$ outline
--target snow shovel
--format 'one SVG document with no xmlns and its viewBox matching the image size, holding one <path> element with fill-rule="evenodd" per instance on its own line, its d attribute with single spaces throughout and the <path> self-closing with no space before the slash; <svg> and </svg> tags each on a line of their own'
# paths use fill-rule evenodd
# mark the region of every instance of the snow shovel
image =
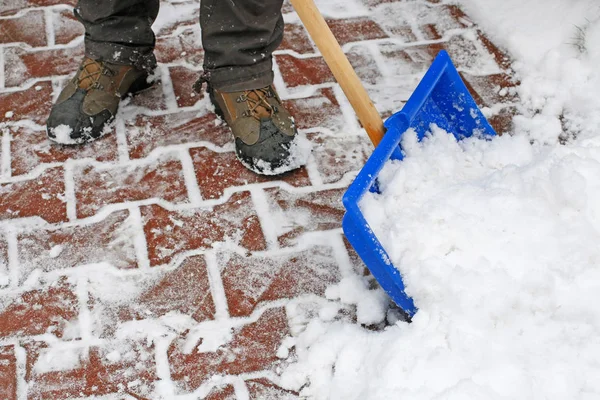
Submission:
<svg viewBox="0 0 600 400">
<path fill-rule="evenodd" d="M 377 177 L 387 160 L 403 160 L 403 155 L 400 143 L 403 133 L 411 128 L 415 130 L 419 139 L 423 138 L 433 124 L 452 134 L 459 140 L 476 134 L 480 137 L 489 137 L 497 135 L 476 104 L 445 50 L 440 52 L 402 109 L 388 118 L 384 124 L 366 91 L 321 14 L 312 0 L 290 0 L 300 18 L 352 106 L 363 127 L 376 148 L 344 195 L 343 203 L 346 210 L 342 226 L 345 235 L 374 277 L 397 305 L 411 317 L 416 313 L 417 309 L 412 298 L 406 294 L 403 280 L 399 271 L 391 262 L 387 253 L 371 229 L 359 207 L 359 202 L 368 191 L 378 192 Z"/>
</svg>

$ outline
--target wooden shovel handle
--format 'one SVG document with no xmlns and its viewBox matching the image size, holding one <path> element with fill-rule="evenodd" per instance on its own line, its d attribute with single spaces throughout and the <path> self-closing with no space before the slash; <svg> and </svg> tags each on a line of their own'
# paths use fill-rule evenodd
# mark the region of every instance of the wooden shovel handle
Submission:
<svg viewBox="0 0 600 400">
<path fill-rule="evenodd" d="M 313 0 L 290 0 L 300 18 L 345 94 L 351 104 L 361 123 L 375 146 L 379 144 L 385 132 L 382 119 L 369 97 L 364 87 L 327 24 L 317 8 Z"/>
</svg>

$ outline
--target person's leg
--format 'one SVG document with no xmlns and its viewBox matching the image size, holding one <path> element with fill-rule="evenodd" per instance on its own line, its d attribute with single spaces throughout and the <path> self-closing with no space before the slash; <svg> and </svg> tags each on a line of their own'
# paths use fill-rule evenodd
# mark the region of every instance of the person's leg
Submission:
<svg viewBox="0 0 600 400">
<path fill-rule="evenodd" d="M 79 21 L 85 26 L 85 48 L 86 56 L 96 60 L 128 65 L 134 65 L 139 68 L 154 69 L 156 62 L 153 53 L 155 42 L 155 36 L 151 26 L 158 14 L 159 8 L 159 0 L 79 0 L 74 12 Z"/>
<path fill-rule="evenodd" d="M 202 40 L 205 53 L 204 64 L 204 71 L 210 73 L 210 82 L 212 87 L 219 90 L 232 91 L 263 88 L 273 83 L 272 62 L 272 53 L 281 43 L 283 36 L 284 25 L 281 9 L 283 0 L 201 0 L 200 21 L 202 32 Z"/>
<path fill-rule="evenodd" d="M 236 155 L 245 167 L 259 174 L 274 175 L 286 172 L 299 167 L 305 162 L 306 155 L 297 152 L 297 131 L 292 117 L 284 107 L 273 86 L 272 53 L 280 44 L 283 38 L 284 26 L 281 10 L 283 0 L 201 0 L 200 18 L 203 46 L 205 51 L 204 72 L 198 83 L 207 82 L 210 96 L 216 110 L 230 127 L 235 139 Z"/>
<path fill-rule="evenodd" d="M 114 120 L 121 98 L 127 94 L 136 92 L 151 85 L 148 78 L 149 74 L 156 66 L 156 60 L 153 54 L 155 39 L 151 26 L 158 13 L 159 0 L 80 0 L 75 10 L 75 14 L 85 27 L 85 56 L 76 74 L 65 86 L 51 110 L 47 123 L 47 135 L 52 141 L 63 144 L 77 144 L 92 141 L 109 132 L 110 123 Z"/>
</svg>

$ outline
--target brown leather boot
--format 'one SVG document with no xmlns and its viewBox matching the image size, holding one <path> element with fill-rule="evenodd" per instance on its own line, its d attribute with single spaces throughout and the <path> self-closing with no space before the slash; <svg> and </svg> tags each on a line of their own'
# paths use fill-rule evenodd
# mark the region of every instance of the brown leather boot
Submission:
<svg viewBox="0 0 600 400">
<path fill-rule="evenodd" d="M 297 132 L 293 118 L 283 105 L 277 93 L 272 85 L 259 89 L 234 92 L 224 92 L 214 89 L 209 86 L 208 90 L 212 101 L 218 115 L 222 117 L 230 127 L 235 139 L 236 156 L 244 166 L 256 173 L 266 175 L 277 175 L 297 168 L 305 163 L 306 154 L 297 151 Z"/>
<path fill-rule="evenodd" d="M 94 141 L 110 131 L 110 124 L 114 119 L 121 99 L 130 93 L 136 93 L 153 85 L 148 80 L 148 71 L 140 70 L 132 66 L 115 64 L 85 57 L 73 79 L 67 83 L 52 108 L 47 123 L 47 133 L 50 140 L 63 144 L 77 144 Z"/>
</svg>

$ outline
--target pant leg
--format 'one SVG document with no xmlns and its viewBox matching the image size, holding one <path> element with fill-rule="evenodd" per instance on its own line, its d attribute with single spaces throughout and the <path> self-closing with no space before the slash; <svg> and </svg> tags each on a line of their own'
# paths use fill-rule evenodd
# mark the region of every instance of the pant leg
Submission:
<svg viewBox="0 0 600 400">
<path fill-rule="evenodd" d="M 85 47 L 86 55 L 92 58 L 121 64 L 134 65 L 141 68 L 152 69 L 157 65 L 153 53 L 155 42 L 155 36 L 151 26 L 158 14 L 159 8 L 159 0 L 79 0 L 78 4 L 74 11 L 75 15 L 85 28 Z"/>
<path fill-rule="evenodd" d="M 236 91 L 261 88 L 273 83 L 272 60 L 272 53 L 280 44 L 283 38 L 284 24 L 281 9 L 284 0 L 201 0 L 200 21 L 204 51 L 204 70 L 210 74 L 210 83 L 214 88 L 224 91 Z"/>
</svg>

